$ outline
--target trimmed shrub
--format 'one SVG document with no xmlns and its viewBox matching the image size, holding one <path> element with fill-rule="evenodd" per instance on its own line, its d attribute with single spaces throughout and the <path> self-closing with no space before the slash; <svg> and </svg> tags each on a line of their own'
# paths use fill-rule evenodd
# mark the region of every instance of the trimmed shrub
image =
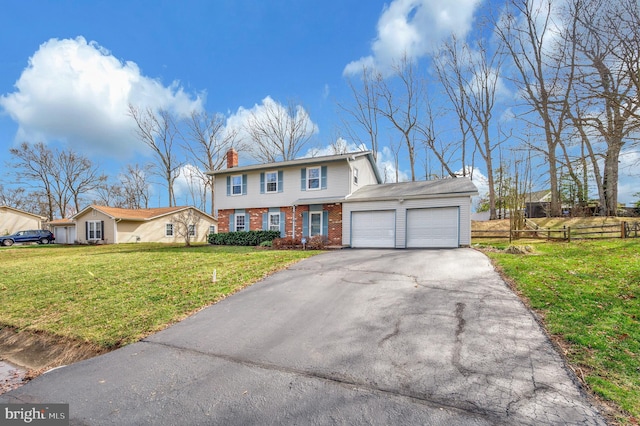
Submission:
<svg viewBox="0 0 640 426">
<path fill-rule="evenodd" d="M 208 240 L 209 243 L 213 245 L 251 246 L 257 246 L 266 241 L 272 241 L 280 236 L 280 231 L 261 231 L 239 231 L 226 233 L 210 234 Z"/>
</svg>

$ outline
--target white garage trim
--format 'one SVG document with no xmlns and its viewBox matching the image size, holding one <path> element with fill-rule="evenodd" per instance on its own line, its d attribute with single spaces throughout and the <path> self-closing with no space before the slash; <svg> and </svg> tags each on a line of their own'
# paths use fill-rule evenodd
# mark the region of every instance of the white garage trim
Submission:
<svg viewBox="0 0 640 426">
<path fill-rule="evenodd" d="M 351 212 L 351 246 L 363 248 L 395 248 L 396 240 L 396 214 L 395 210 L 373 210 L 371 211 L 355 211 Z"/>
<path fill-rule="evenodd" d="M 459 246 L 459 207 L 440 207 L 438 208 L 429 208 L 407 209 L 407 229 L 406 246 L 409 248 L 451 248 Z"/>
</svg>

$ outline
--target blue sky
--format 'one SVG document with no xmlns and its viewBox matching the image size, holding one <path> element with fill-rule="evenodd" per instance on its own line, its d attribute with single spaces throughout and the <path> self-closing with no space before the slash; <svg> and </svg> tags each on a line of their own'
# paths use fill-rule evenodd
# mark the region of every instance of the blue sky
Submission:
<svg viewBox="0 0 640 426">
<path fill-rule="evenodd" d="M 164 107 L 183 112 L 200 109 L 238 119 L 247 111 L 258 109 L 265 99 L 284 104 L 291 99 L 304 107 L 317 129 L 311 140 L 312 147 L 320 148 L 331 144 L 341 133 L 336 103 L 349 101 L 351 95 L 344 76 L 364 63 L 374 63 L 383 69 L 403 51 L 417 58 L 428 56 L 430 47 L 452 32 L 464 37 L 468 35 L 479 14 L 493 6 L 486 0 L 334 0 L 312 1 L 286 0 L 262 1 L 225 0 L 143 1 L 31 1 L 9 0 L 3 2 L 0 22 L 0 160 L 9 160 L 8 148 L 23 140 L 68 146 L 88 156 L 114 177 L 126 163 L 145 163 L 153 160 L 135 138 L 126 108 L 128 103 L 144 106 Z M 621 188 L 620 201 L 629 203 L 638 180 L 634 177 Z M 164 191 L 158 186 L 153 204 L 165 204 Z M 0 174 L 0 183 L 8 183 L 7 169 Z M 408 174 L 408 166 L 404 160 L 401 164 L 401 176 Z M 178 205 L 189 201 L 178 194 Z"/>
</svg>

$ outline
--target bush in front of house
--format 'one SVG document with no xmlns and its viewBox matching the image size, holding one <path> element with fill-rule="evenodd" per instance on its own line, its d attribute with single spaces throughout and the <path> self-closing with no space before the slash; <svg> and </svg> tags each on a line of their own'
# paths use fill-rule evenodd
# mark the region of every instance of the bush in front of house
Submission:
<svg viewBox="0 0 640 426">
<path fill-rule="evenodd" d="M 280 231 L 265 231 L 261 230 L 259 231 L 240 231 L 224 233 L 210 234 L 208 240 L 209 243 L 213 245 L 249 246 L 258 246 L 267 241 L 272 241 L 275 239 L 280 237 Z"/>
<path fill-rule="evenodd" d="M 277 238 L 273 240 L 272 245 L 273 249 L 294 249 L 300 247 L 302 247 L 302 243 L 299 239 L 295 239 L 291 237 L 285 237 L 281 238 Z"/>
</svg>

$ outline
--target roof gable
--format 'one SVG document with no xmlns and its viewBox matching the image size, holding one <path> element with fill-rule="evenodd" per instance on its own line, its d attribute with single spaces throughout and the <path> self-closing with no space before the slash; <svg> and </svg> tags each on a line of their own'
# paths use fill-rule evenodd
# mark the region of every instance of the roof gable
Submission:
<svg viewBox="0 0 640 426">
<path fill-rule="evenodd" d="M 22 210 L 12 207 L 4 205 L 0 205 L 0 210 L 10 211 L 19 214 L 24 215 L 31 216 L 40 220 L 42 220 L 47 219 L 43 216 L 42 216 Z"/>
<path fill-rule="evenodd" d="M 213 217 L 191 206 L 181 206 L 156 208 L 136 209 L 130 209 L 104 206 L 92 205 L 73 216 L 73 220 L 83 215 L 90 210 L 96 210 L 114 219 L 124 220 L 143 221 L 152 220 L 164 216 L 179 212 L 184 210 L 193 209 L 197 211 L 201 214 L 215 220 Z"/>
</svg>

